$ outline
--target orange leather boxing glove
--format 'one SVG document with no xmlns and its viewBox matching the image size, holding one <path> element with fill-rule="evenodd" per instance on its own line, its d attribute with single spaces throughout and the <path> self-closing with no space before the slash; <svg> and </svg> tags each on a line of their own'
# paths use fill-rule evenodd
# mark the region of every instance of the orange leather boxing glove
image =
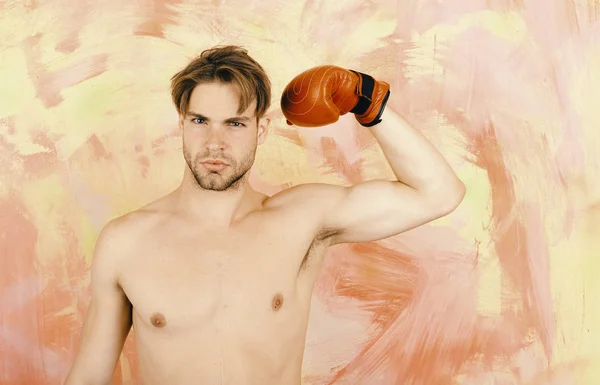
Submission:
<svg viewBox="0 0 600 385">
<path fill-rule="evenodd" d="M 340 116 L 349 112 L 354 113 L 356 118 L 361 125 L 369 127 L 381 122 L 380 118 L 385 108 L 390 92 L 388 83 L 375 80 L 371 76 L 358 72 L 330 65 L 325 65 L 312 68 L 296 76 L 285 88 L 281 99 L 281 107 L 288 124 L 295 124 L 299 126 L 310 127 L 322 126 L 336 122 Z"/>
</svg>

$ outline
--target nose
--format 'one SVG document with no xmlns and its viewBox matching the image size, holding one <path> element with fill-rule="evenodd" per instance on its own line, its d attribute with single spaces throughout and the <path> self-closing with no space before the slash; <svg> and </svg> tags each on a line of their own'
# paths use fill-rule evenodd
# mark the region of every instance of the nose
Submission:
<svg viewBox="0 0 600 385">
<path fill-rule="evenodd" d="M 225 149 L 225 144 L 224 135 L 222 130 L 212 128 L 209 132 L 205 145 L 208 150 L 213 151 L 219 151 Z"/>
</svg>

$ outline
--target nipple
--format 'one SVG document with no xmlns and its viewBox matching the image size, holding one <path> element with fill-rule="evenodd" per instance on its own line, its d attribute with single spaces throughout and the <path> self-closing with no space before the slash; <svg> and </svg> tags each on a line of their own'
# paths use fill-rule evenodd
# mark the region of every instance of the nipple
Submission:
<svg viewBox="0 0 600 385">
<path fill-rule="evenodd" d="M 281 293 L 277 293 L 274 297 L 272 301 L 272 309 L 275 311 L 279 310 L 281 307 L 283 303 L 283 297 Z"/>
<path fill-rule="evenodd" d="M 163 314 L 161 313 L 154 313 L 151 317 L 150 319 L 151 323 L 154 327 L 161 328 L 163 328 L 166 324 L 166 320 Z"/>
</svg>

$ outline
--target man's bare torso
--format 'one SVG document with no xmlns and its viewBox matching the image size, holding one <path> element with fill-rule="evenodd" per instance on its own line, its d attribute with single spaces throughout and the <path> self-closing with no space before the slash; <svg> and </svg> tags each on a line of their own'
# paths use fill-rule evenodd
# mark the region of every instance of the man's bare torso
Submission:
<svg viewBox="0 0 600 385">
<path fill-rule="evenodd" d="M 318 242 L 317 225 L 307 212 L 307 205 L 271 204 L 258 200 L 255 209 L 226 231 L 213 228 L 209 221 L 192 221 L 172 213 L 168 197 L 130 215 L 131 242 L 120 267 L 119 283 L 132 305 L 132 316 L 142 377 L 145 385 L 158 384 L 262 384 L 300 384 L 305 337 L 313 284 L 318 271 L 310 266 L 318 264 L 326 249 L 326 242 Z"/>
</svg>

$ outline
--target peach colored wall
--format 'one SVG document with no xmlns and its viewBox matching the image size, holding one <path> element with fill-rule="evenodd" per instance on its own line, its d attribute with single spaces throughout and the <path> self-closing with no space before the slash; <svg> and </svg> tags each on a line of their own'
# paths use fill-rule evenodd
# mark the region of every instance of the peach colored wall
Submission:
<svg viewBox="0 0 600 385">
<path fill-rule="evenodd" d="M 181 143 L 168 91 L 169 77 L 203 49 L 221 43 L 243 44 L 271 75 L 276 98 L 273 104 L 274 129 L 259 152 L 251 183 L 270 194 L 286 186 L 311 181 L 347 184 L 392 175 L 371 135 L 348 116 L 326 129 L 299 129 L 286 126 L 278 108 L 280 91 L 294 75 L 314 65 L 329 63 L 368 72 L 393 84 L 394 102 L 447 156 L 469 189 L 463 204 L 451 216 L 382 242 L 332 248 L 315 292 L 304 370 L 304 385 L 331 384 L 595 385 L 600 382 L 600 261 L 599 254 L 600 196 L 600 3 L 596 0 L 457 0 L 353 1 L 313 0 L 115 1 L 0 1 L 0 384 L 58 384 L 68 371 L 89 297 L 89 265 L 98 232 L 106 222 L 175 188 L 182 175 Z M 130 338 L 120 361 L 116 384 L 136 384 L 135 352 Z"/>
</svg>

